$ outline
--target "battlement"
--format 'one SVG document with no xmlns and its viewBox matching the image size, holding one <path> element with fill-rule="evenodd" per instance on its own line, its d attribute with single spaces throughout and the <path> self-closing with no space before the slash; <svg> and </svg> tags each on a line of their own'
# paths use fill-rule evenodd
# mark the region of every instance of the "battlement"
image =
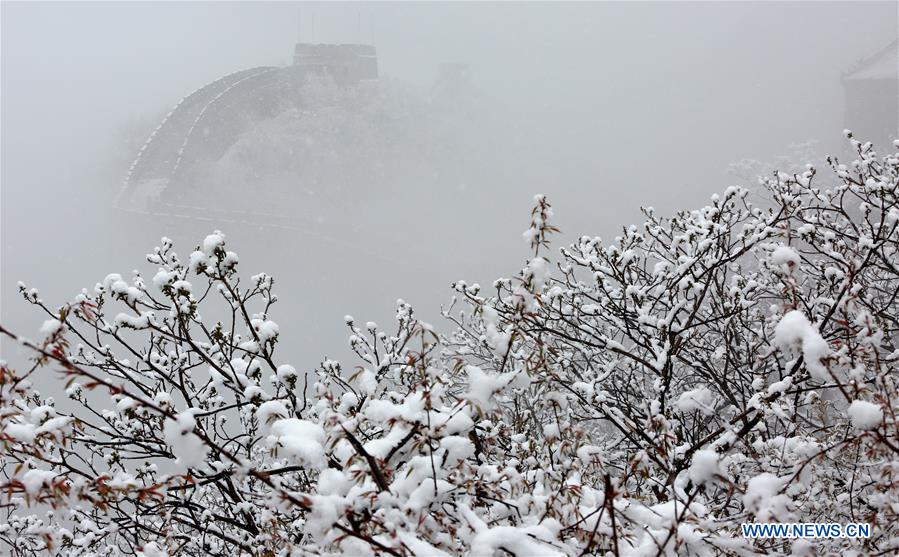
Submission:
<svg viewBox="0 0 899 557">
<path fill-rule="evenodd" d="M 295 48 L 293 65 L 298 66 L 316 68 L 323 72 L 333 76 L 336 80 L 349 83 L 378 78 L 377 55 L 375 47 L 371 45 L 357 44 L 322 44 L 298 43 Z"/>
</svg>

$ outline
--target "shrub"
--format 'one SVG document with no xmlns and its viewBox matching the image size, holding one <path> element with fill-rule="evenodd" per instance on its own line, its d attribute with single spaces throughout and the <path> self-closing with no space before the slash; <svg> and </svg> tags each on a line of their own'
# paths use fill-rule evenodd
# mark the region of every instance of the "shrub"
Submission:
<svg viewBox="0 0 899 557">
<path fill-rule="evenodd" d="M 899 337 L 899 156 L 882 156 L 849 136 L 858 159 L 847 165 L 828 158 L 833 183 L 819 187 L 817 169 L 765 178 L 764 199 L 756 206 L 744 188 L 730 188 L 701 209 L 663 218 L 647 207 L 643 225 L 627 227 L 611 244 L 588 236 L 551 253 L 552 209 L 539 195 L 525 237 L 533 254 L 515 278 L 497 280 L 489 293 L 476 284 L 456 283 L 453 303 L 443 311 L 451 330 L 441 335 L 400 300 L 392 331 L 346 318 L 358 366 L 325 361 L 315 371 L 299 371 L 276 357 L 280 329 L 270 317 L 275 298 L 272 278 L 262 273 L 242 282 L 221 233 L 213 233 L 184 261 L 166 239 L 147 259 L 159 268 L 151 282 L 112 275 L 55 312 L 23 284 L 21 293 L 50 316 L 37 343 L 18 338 L 36 352 L 32 367 L 22 372 L 0 367 L 5 519 L 0 536 L 14 554 L 140 555 L 303 554 L 472 555 L 736 555 L 898 551 L 899 451 L 897 376 Z M 870 522 L 870 539 L 754 540 L 741 538 L 741 522 Z M 69 402 L 56 404 L 34 390 L 28 379 L 41 368 L 62 366 Z"/>
</svg>

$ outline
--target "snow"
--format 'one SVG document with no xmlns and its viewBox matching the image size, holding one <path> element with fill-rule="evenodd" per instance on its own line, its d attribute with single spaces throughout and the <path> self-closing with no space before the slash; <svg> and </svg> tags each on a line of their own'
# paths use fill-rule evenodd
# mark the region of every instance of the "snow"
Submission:
<svg viewBox="0 0 899 557">
<path fill-rule="evenodd" d="M 174 281 L 177 276 L 177 274 L 173 271 L 161 268 L 160 268 L 154 276 L 152 280 L 153 284 L 160 290 L 166 285 Z"/>
<path fill-rule="evenodd" d="M 256 417 L 260 424 L 268 425 L 275 417 L 280 418 L 286 418 L 289 414 L 288 410 L 280 400 L 270 400 L 263 403 L 256 409 Z"/>
<path fill-rule="evenodd" d="M 705 449 L 694 453 L 688 473 L 688 476 L 693 483 L 697 485 L 702 485 L 713 481 L 715 476 L 720 473 L 719 464 L 719 457 L 715 450 Z"/>
<path fill-rule="evenodd" d="M 401 412 L 397 405 L 387 400 L 382 400 L 374 399 L 368 401 L 364 409 L 364 415 L 368 418 L 376 422 L 386 422 L 399 416 Z"/>
<path fill-rule="evenodd" d="M 34 441 L 36 434 L 36 427 L 32 424 L 28 424 L 8 423 L 3 430 L 4 435 L 8 436 L 15 441 L 24 444 L 29 444 Z"/>
<path fill-rule="evenodd" d="M 3 435 L 7 436 L 13 441 L 24 444 L 31 444 L 40 436 L 47 434 L 57 437 L 72 422 L 72 418 L 65 416 L 57 416 L 55 409 L 51 406 L 43 405 L 32 408 L 28 415 L 28 423 L 8 421 L 2 430 Z"/>
<path fill-rule="evenodd" d="M 164 429 L 164 437 L 177 459 L 176 463 L 186 468 L 199 467 L 205 460 L 209 449 L 197 435 L 193 433 L 197 424 L 194 415 L 197 409 L 190 409 L 177 415 L 175 421 L 169 418 L 165 420 Z"/>
<path fill-rule="evenodd" d="M 193 288 L 191 282 L 184 280 L 176 280 L 172 285 L 173 290 L 178 293 L 187 294 L 191 293 Z"/>
<path fill-rule="evenodd" d="M 353 383 L 358 386 L 359 390 L 366 395 L 373 395 L 378 387 L 377 375 L 369 369 L 365 368 L 356 374 Z"/>
<path fill-rule="evenodd" d="M 500 356 L 504 356 L 510 348 L 511 334 L 501 329 L 498 314 L 495 309 L 489 306 L 482 307 L 482 316 L 485 326 L 485 339 L 487 343 L 496 354 Z"/>
<path fill-rule="evenodd" d="M 389 452 L 399 445 L 409 432 L 410 428 L 403 424 L 398 424 L 388 430 L 385 435 L 367 441 L 364 445 L 365 450 L 374 457 L 379 458 L 385 458 Z"/>
<path fill-rule="evenodd" d="M 234 269 L 239 262 L 239 257 L 235 252 L 231 251 L 227 251 L 219 266 L 220 270 L 228 271 Z"/>
<path fill-rule="evenodd" d="M 171 406 L 173 401 L 173 400 L 170 394 L 164 391 L 160 391 L 155 394 L 153 399 L 156 404 L 162 406 Z"/>
<path fill-rule="evenodd" d="M 321 425 L 308 421 L 295 418 L 276 420 L 271 427 L 271 433 L 267 439 L 268 445 L 278 450 L 278 455 L 283 454 L 294 459 L 302 465 L 312 468 L 323 468 L 326 463 L 324 450 L 325 432 Z"/>
<path fill-rule="evenodd" d="M 527 527 L 500 526 L 481 531 L 472 539 L 470 555 L 475 556 L 491 556 L 503 554 L 510 554 L 521 557 L 552 557 L 565 555 L 548 544 L 539 542 L 540 538 L 552 540 L 555 536 L 545 527 L 539 525 Z"/>
<path fill-rule="evenodd" d="M 137 557 L 169 557 L 169 553 L 161 546 L 156 542 L 149 542 L 143 546 L 142 550 L 137 552 Z"/>
<path fill-rule="evenodd" d="M 44 487 L 50 484 L 58 475 L 57 473 L 48 470 L 34 469 L 29 470 L 22 476 L 21 481 L 26 492 L 30 495 L 35 495 Z"/>
<path fill-rule="evenodd" d="M 884 417 L 883 411 L 880 405 L 862 400 L 854 400 L 846 410 L 853 426 L 860 430 L 872 430 L 878 428 L 883 421 Z"/>
<path fill-rule="evenodd" d="M 121 398 L 116 404 L 116 410 L 121 413 L 123 413 L 130 409 L 140 406 L 138 402 L 132 398 L 126 396 Z"/>
<path fill-rule="evenodd" d="M 112 273 L 106 276 L 102 284 L 103 288 L 107 291 L 130 304 L 132 304 L 142 296 L 141 290 L 135 287 L 129 285 L 123 279 L 120 274 Z"/>
<path fill-rule="evenodd" d="M 769 395 L 780 394 L 788 390 L 792 385 L 792 376 L 786 376 L 783 380 L 779 381 L 773 383 L 768 387 L 767 392 Z"/>
<path fill-rule="evenodd" d="M 472 365 L 464 366 L 468 376 L 468 391 L 465 395 L 465 399 L 472 403 L 477 407 L 483 410 L 488 411 L 494 408 L 496 392 L 504 388 L 509 384 L 516 374 L 512 372 L 503 374 L 494 374 L 486 373 L 479 367 Z"/>
<path fill-rule="evenodd" d="M 338 411 L 345 412 L 354 407 L 359 403 L 359 399 L 358 395 L 352 392 L 347 392 L 341 395 Z"/>
<path fill-rule="evenodd" d="M 467 410 L 469 410 L 466 408 L 461 411 L 456 412 L 445 422 L 445 432 L 449 435 L 455 435 L 459 433 L 470 431 L 474 426 L 474 423 Z"/>
<path fill-rule="evenodd" d="M 298 376 L 297 370 L 291 365 L 287 364 L 282 364 L 277 367 L 276 372 L 276 376 L 279 381 L 284 384 L 288 384 L 290 381 L 295 380 Z"/>
<path fill-rule="evenodd" d="M 219 231 L 215 231 L 211 234 L 207 235 L 202 244 L 202 250 L 206 256 L 211 256 L 215 255 L 216 250 L 223 248 L 225 244 L 225 235 Z"/>
<path fill-rule="evenodd" d="M 426 542 L 418 538 L 414 534 L 407 532 L 400 532 L 400 538 L 405 546 L 412 552 L 411 554 L 417 557 L 449 557 L 449 554 L 438 549 Z"/>
<path fill-rule="evenodd" d="M 317 493 L 325 495 L 338 495 L 345 496 L 352 486 L 353 482 L 343 471 L 330 468 L 325 468 L 319 475 L 317 486 Z"/>
<path fill-rule="evenodd" d="M 770 257 L 771 262 L 776 265 L 784 265 L 791 269 L 795 268 L 800 264 L 801 260 L 798 254 L 790 247 L 785 245 L 781 245 L 774 249 Z"/>
<path fill-rule="evenodd" d="M 448 466 L 453 466 L 464 460 L 473 456 L 475 451 L 474 445 L 468 437 L 456 436 L 452 436 L 444 437 L 440 442 L 440 447 L 446 450 Z"/>
<path fill-rule="evenodd" d="M 40 332 L 44 338 L 49 338 L 53 336 L 59 332 L 63 327 L 63 323 L 57 319 L 51 319 L 43 322 L 42 326 L 40 328 Z"/>
<path fill-rule="evenodd" d="M 675 405 L 680 411 L 684 412 L 699 411 L 704 414 L 708 415 L 714 412 L 713 403 L 714 394 L 706 386 L 701 386 L 694 389 L 686 391 L 680 395 Z"/>
<path fill-rule="evenodd" d="M 208 370 L 212 384 L 219 391 L 225 383 L 225 378 L 219 371 L 212 367 L 209 367 Z"/>
<path fill-rule="evenodd" d="M 253 383 L 249 383 L 245 388 L 243 394 L 244 399 L 248 400 L 253 401 L 258 398 L 260 400 L 266 400 L 270 397 L 267 392 L 258 385 Z"/>
<path fill-rule="evenodd" d="M 806 367 L 813 378 L 822 381 L 827 381 L 829 376 L 826 366 L 821 363 L 822 359 L 830 355 L 830 350 L 828 345 L 815 327 L 811 324 L 806 316 L 800 310 L 792 310 L 784 315 L 778 323 L 774 331 L 776 344 L 782 349 L 788 350 L 798 344 L 800 344 Z"/>
<path fill-rule="evenodd" d="M 251 320 L 251 325 L 259 338 L 260 342 L 265 343 L 275 339 L 279 333 L 279 326 L 273 321 L 265 319 L 256 318 Z"/>
<path fill-rule="evenodd" d="M 121 327 L 135 329 L 146 329 L 155 323 L 155 314 L 151 311 L 144 311 L 146 312 L 141 312 L 139 316 L 135 316 L 124 313 L 120 313 L 115 316 L 114 322 L 117 327 Z"/>
<path fill-rule="evenodd" d="M 743 503 L 746 510 L 755 515 L 757 521 L 761 522 L 780 517 L 787 509 L 788 498 L 784 495 L 778 495 L 784 485 L 783 479 L 771 473 L 765 472 L 755 476 L 748 481 L 743 499 Z"/>
<path fill-rule="evenodd" d="M 36 430 L 36 435 L 41 435 L 47 433 L 57 435 L 73 421 L 72 417 L 64 416 L 58 416 L 44 421 Z"/>
<path fill-rule="evenodd" d="M 433 507 L 447 499 L 445 497 L 455 489 L 454 485 L 444 480 L 439 479 L 423 482 L 416 488 L 407 494 L 407 498 L 405 503 L 405 507 L 416 512 L 420 512 Z"/>
<path fill-rule="evenodd" d="M 543 435 L 546 439 L 551 441 L 560 438 L 560 431 L 558 423 L 550 423 L 543 426 Z"/>
<path fill-rule="evenodd" d="M 43 405 L 37 406 L 31 409 L 29 413 L 29 420 L 36 425 L 41 423 L 56 416 L 57 414 L 54 408 L 49 405 L 45 404 Z"/>
<path fill-rule="evenodd" d="M 189 257 L 189 268 L 192 272 L 196 273 L 200 272 L 201 268 L 204 268 L 208 266 L 208 256 L 204 252 L 200 251 L 193 251 Z"/>
<path fill-rule="evenodd" d="M 532 281 L 532 288 L 534 292 L 541 292 L 547 283 L 551 274 L 551 269 L 546 259 L 542 257 L 533 258 L 528 264 L 527 268 Z"/>
<path fill-rule="evenodd" d="M 120 471 L 111 479 L 107 482 L 107 486 L 116 489 L 127 489 L 139 486 L 140 482 L 131 474 Z"/>
</svg>

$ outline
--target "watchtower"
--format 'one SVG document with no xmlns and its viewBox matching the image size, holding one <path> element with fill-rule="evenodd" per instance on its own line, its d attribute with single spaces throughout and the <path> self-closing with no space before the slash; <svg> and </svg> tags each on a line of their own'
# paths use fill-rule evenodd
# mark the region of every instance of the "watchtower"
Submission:
<svg viewBox="0 0 899 557">
<path fill-rule="evenodd" d="M 896 137 L 899 126 L 899 90 L 897 86 L 897 74 L 899 74 L 899 44 L 894 40 L 891 44 L 869 57 L 860 61 L 848 72 L 842 78 L 845 96 L 845 108 L 844 117 L 845 127 L 853 131 L 854 135 L 861 140 L 874 142 L 880 150 L 892 150 L 892 146 L 885 144 Z"/>
</svg>

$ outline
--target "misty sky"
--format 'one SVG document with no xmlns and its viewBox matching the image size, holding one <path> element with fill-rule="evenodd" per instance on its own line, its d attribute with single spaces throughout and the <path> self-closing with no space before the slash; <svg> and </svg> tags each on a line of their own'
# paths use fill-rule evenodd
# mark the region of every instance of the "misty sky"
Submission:
<svg viewBox="0 0 899 557">
<path fill-rule="evenodd" d="M 2 2 L 2 231 L 0 315 L 4 324 L 32 336 L 41 319 L 16 296 L 16 280 L 36 286 L 54 307 L 114 271 L 125 275 L 138 266 L 160 236 L 173 235 L 184 253 L 211 228 L 223 228 L 243 258 L 244 274 L 266 270 L 278 276 L 283 307 L 272 316 L 294 340 L 288 353 L 306 367 L 345 344 L 341 317 L 347 313 L 388 322 L 395 298 L 409 298 L 430 321 L 449 296 L 449 281 L 464 278 L 487 283 L 498 275 L 512 275 L 528 254 L 521 240 L 533 193 L 548 193 L 567 238 L 581 234 L 609 236 L 638 218 L 639 205 L 652 205 L 663 212 L 694 207 L 737 180 L 727 173 L 728 164 L 746 157 L 769 160 L 788 151 L 790 143 L 819 139 L 823 152 L 839 148 L 844 124 L 841 72 L 897 38 L 897 4 L 853 2 L 551 3 L 29 3 Z M 463 62 L 506 137 L 518 137 L 521 145 L 495 155 L 496 166 L 475 186 L 491 200 L 471 215 L 454 219 L 458 226 L 477 229 L 477 246 L 442 224 L 416 233 L 434 238 L 436 248 L 403 270 L 359 256 L 277 232 L 280 253 L 267 252 L 268 232 L 231 230 L 206 223 L 170 232 L 163 221 L 131 230 L 128 219 L 112 210 L 110 196 L 121 184 L 120 165 L 134 154 L 121 141 L 128 130 L 146 130 L 183 96 L 224 74 L 252 66 L 288 64 L 296 41 L 374 43 L 381 76 L 427 92 L 440 62 Z M 404 251 L 404 239 L 399 236 L 384 250 Z"/>
</svg>

